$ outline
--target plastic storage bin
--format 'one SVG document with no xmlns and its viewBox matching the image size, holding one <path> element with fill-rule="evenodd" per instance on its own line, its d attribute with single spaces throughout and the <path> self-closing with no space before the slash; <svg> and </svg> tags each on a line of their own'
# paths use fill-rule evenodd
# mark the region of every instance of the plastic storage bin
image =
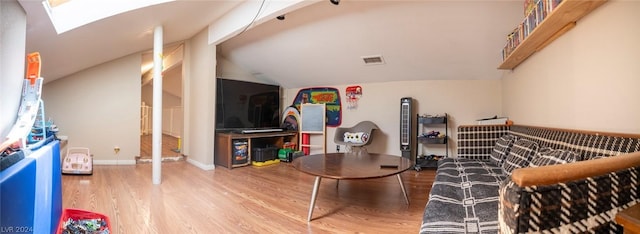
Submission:
<svg viewBox="0 0 640 234">
<path fill-rule="evenodd" d="M 101 226 L 97 231 L 91 233 L 114 233 L 113 229 L 111 228 L 109 219 L 106 215 L 98 213 L 77 209 L 64 209 L 61 215 L 56 234 L 60 234 L 64 233 L 63 230 L 65 224 L 70 218 L 74 220 L 83 220 L 98 219 L 103 220 L 106 226 Z M 108 229 L 108 232 L 104 231 Z"/>
<path fill-rule="evenodd" d="M 232 163 L 233 165 L 244 164 L 248 163 L 248 141 L 244 139 L 242 140 L 233 140 L 233 152 Z"/>
<path fill-rule="evenodd" d="M 259 162 L 263 162 L 273 160 L 277 158 L 278 151 L 278 147 L 267 147 L 263 148 L 253 148 L 252 155 L 252 161 Z"/>
</svg>

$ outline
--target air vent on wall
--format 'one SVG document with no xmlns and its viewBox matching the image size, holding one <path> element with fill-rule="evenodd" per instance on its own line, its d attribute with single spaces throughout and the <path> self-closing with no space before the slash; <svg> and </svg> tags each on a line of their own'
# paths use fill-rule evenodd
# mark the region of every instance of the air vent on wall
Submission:
<svg viewBox="0 0 640 234">
<path fill-rule="evenodd" d="M 375 55 L 371 56 L 363 56 L 361 57 L 366 65 L 380 65 L 385 63 L 383 57 L 380 55 Z"/>
</svg>

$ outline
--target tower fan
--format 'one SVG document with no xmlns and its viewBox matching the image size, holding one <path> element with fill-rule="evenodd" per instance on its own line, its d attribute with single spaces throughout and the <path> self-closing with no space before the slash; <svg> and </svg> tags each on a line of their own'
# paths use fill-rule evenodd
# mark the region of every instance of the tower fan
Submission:
<svg viewBox="0 0 640 234">
<path fill-rule="evenodd" d="M 402 157 L 408 158 L 413 162 L 415 162 L 415 147 L 412 139 L 414 139 L 416 132 L 412 130 L 414 130 L 414 122 L 413 118 L 414 114 L 413 105 L 413 101 L 411 97 L 402 97 L 400 103 L 400 148 Z"/>
</svg>

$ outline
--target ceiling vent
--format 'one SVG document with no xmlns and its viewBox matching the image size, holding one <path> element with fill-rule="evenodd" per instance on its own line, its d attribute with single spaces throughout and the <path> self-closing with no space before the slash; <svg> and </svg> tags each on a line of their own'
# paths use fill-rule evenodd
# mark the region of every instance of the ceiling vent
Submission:
<svg viewBox="0 0 640 234">
<path fill-rule="evenodd" d="M 371 56 L 365 56 L 361 57 L 366 65 L 380 65 L 385 63 L 383 57 L 380 55 L 375 55 Z"/>
</svg>

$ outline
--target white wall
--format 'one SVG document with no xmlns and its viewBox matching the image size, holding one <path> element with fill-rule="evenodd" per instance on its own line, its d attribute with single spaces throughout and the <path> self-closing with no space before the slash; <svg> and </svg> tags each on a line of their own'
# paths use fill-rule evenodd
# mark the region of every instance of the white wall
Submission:
<svg viewBox="0 0 640 234">
<path fill-rule="evenodd" d="M 25 76 L 25 62 L 26 56 L 25 52 L 26 38 L 26 14 L 18 2 L 14 0 L 4 1 L 0 1 L 0 23 L 0 41 L 0 93 L 2 96 L 0 98 L 0 139 L 4 139 L 9 132 L 15 122 L 20 102 L 23 81 Z"/>
<path fill-rule="evenodd" d="M 182 101 L 180 97 L 176 96 L 173 95 L 167 92 L 163 92 L 162 96 L 162 100 L 163 108 L 170 108 L 176 106 L 180 106 L 182 105 Z M 149 107 L 153 105 L 153 86 L 151 85 L 146 85 L 142 87 L 142 91 L 141 101 L 146 103 Z"/>
<path fill-rule="evenodd" d="M 400 98 L 408 96 L 414 98 L 419 113 L 437 114 L 446 112 L 450 114 L 451 118 L 449 130 L 451 139 L 455 139 L 457 125 L 462 124 L 474 124 L 476 119 L 498 115 L 502 115 L 501 83 L 497 78 L 493 80 L 426 81 L 400 82 L 357 84 L 363 87 L 364 94 L 358 105 L 358 109 L 348 110 L 345 100 L 344 91 L 347 85 L 332 86 L 340 90 L 343 108 L 342 117 L 342 126 L 351 126 L 363 120 L 370 120 L 376 123 L 381 129 L 375 136 L 374 145 L 368 146 L 369 151 L 400 155 L 399 144 L 399 106 Z M 268 80 L 263 80 L 237 66 L 224 58 L 218 56 L 218 77 L 259 82 L 268 82 Z M 283 107 L 289 106 L 300 88 L 284 90 Z M 333 141 L 335 128 L 327 128 L 327 152 L 334 152 L 336 147 Z M 218 31 L 223 31 L 228 28 L 222 28 L 216 31 L 212 27 L 221 24 L 210 24 L 209 33 L 210 42 L 214 39 L 220 38 L 213 35 Z M 455 156 L 456 144 L 453 140 L 449 152 Z"/>
<path fill-rule="evenodd" d="M 174 68 L 167 70 L 163 73 L 163 85 L 162 102 L 163 108 L 162 115 L 162 126 L 163 134 L 167 134 L 176 137 L 181 137 L 183 134 L 184 115 L 182 109 L 182 63 L 180 63 Z M 152 82 L 149 82 L 142 87 L 141 99 L 147 106 L 153 106 L 153 87 Z M 150 111 L 149 118 L 149 123 L 153 122 L 153 117 Z"/>
<path fill-rule="evenodd" d="M 218 54 L 217 59 L 217 72 L 216 70 L 217 77 L 236 80 L 242 80 L 246 81 L 259 82 L 252 74 L 239 67 L 227 59 L 223 57 Z"/>
<path fill-rule="evenodd" d="M 197 34 L 192 38 L 185 42 L 185 47 L 183 93 L 183 100 L 184 112 L 186 113 L 184 129 L 184 154 L 188 156 L 187 161 L 203 169 L 208 170 L 214 169 L 213 159 L 214 155 L 215 117 L 215 98 L 216 50 L 216 46 L 210 46 L 207 42 L 207 30 L 205 29 Z"/>
<path fill-rule="evenodd" d="M 516 124 L 522 124 L 566 128 L 629 133 L 640 133 L 640 38 L 640 28 L 637 24 L 640 20 L 640 1 L 622 1 L 614 0 L 606 3 L 578 22 L 577 26 L 531 57 L 512 71 L 505 71 L 503 78 L 503 106 L 504 114 L 514 120 Z"/>
<path fill-rule="evenodd" d="M 455 80 L 451 81 L 439 80 L 412 81 L 357 84 L 363 88 L 363 95 L 358 102 L 358 109 L 347 109 L 345 90 L 348 85 L 331 86 L 340 90 L 342 105 L 342 127 L 350 127 L 361 121 L 370 120 L 377 124 L 381 130 L 374 134 L 375 139 L 372 145 L 367 146 L 369 152 L 385 153 L 397 155 L 401 154 L 399 147 L 399 121 L 400 98 L 405 97 L 412 97 L 418 114 L 441 114 L 446 112 L 450 115 L 449 132 L 451 139 L 449 151 L 450 155 L 457 155 L 456 135 L 458 125 L 475 124 L 477 119 L 497 115 L 502 117 L 502 105 L 501 80 L 495 80 Z M 240 80 L 258 81 L 251 75 L 224 58 L 218 57 L 218 75 Z M 294 97 L 301 88 L 286 89 L 283 93 L 283 108 L 292 104 Z M 335 152 L 336 148 L 334 141 L 335 128 L 327 127 L 327 152 Z M 428 149 L 427 153 L 444 153 L 444 148 L 436 146 Z M 322 139 L 312 135 L 311 142 L 316 145 Z"/>
<path fill-rule="evenodd" d="M 501 80 L 456 80 L 452 81 L 438 80 L 427 80 L 423 81 L 413 81 L 357 84 L 363 88 L 363 95 L 359 101 L 357 109 L 347 109 L 345 90 L 348 85 L 332 86 L 340 90 L 342 105 L 342 127 L 350 127 L 361 121 L 369 120 L 377 124 L 380 130 L 374 133 L 372 145 L 366 147 L 369 152 L 385 153 L 396 155 L 402 154 L 399 148 L 400 101 L 401 97 L 412 97 L 414 101 L 414 107 L 418 114 L 442 114 L 446 112 L 450 115 L 449 126 L 450 144 L 449 155 L 456 155 L 457 146 L 456 142 L 457 126 L 461 125 L 474 124 L 476 119 L 502 114 L 501 105 Z M 327 127 L 327 152 L 335 152 L 336 146 L 334 140 L 335 128 Z M 284 106 L 290 105 L 300 89 L 286 89 Z M 444 153 L 444 148 L 434 147 L 429 149 L 428 153 Z M 313 144 L 317 144 L 321 139 L 310 138 Z"/>
<path fill-rule="evenodd" d="M 163 72 L 163 88 L 164 92 L 165 92 L 179 98 L 182 96 L 182 69 L 181 64 L 180 64 L 175 67 L 171 69 L 167 70 Z"/>
<path fill-rule="evenodd" d="M 47 118 L 51 117 L 60 129 L 59 135 L 65 135 L 69 137 L 68 146 L 89 147 L 94 157 L 94 164 L 135 164 L 134 157 L 140 154 L 140 140 L 139 136 L 140 122 L 140 99 L 141 95 L 140 80 L 140 54 L 133 54 L 84 70 L 72 75 L 45 84 L 43 88 L 43 97 Z M 121 150 L 117 156 L 114 152 L 114 146 L 119 146 Z"/>
<path fill-rule="evenodd" d="M 182 96 L 182 67 L 176 67 L 176 68 L 165 71 L 163 75 L 163 93 L 162 98 L 163 108 L 168 108 L 176 106 L 181 106 L 182 104 L 181 96 Z M 151 107 L 153 104 L 153 86 L 152 82 L 148 82 L 147 84 L 142 87 L 142 101 Z"/>
</svg>

